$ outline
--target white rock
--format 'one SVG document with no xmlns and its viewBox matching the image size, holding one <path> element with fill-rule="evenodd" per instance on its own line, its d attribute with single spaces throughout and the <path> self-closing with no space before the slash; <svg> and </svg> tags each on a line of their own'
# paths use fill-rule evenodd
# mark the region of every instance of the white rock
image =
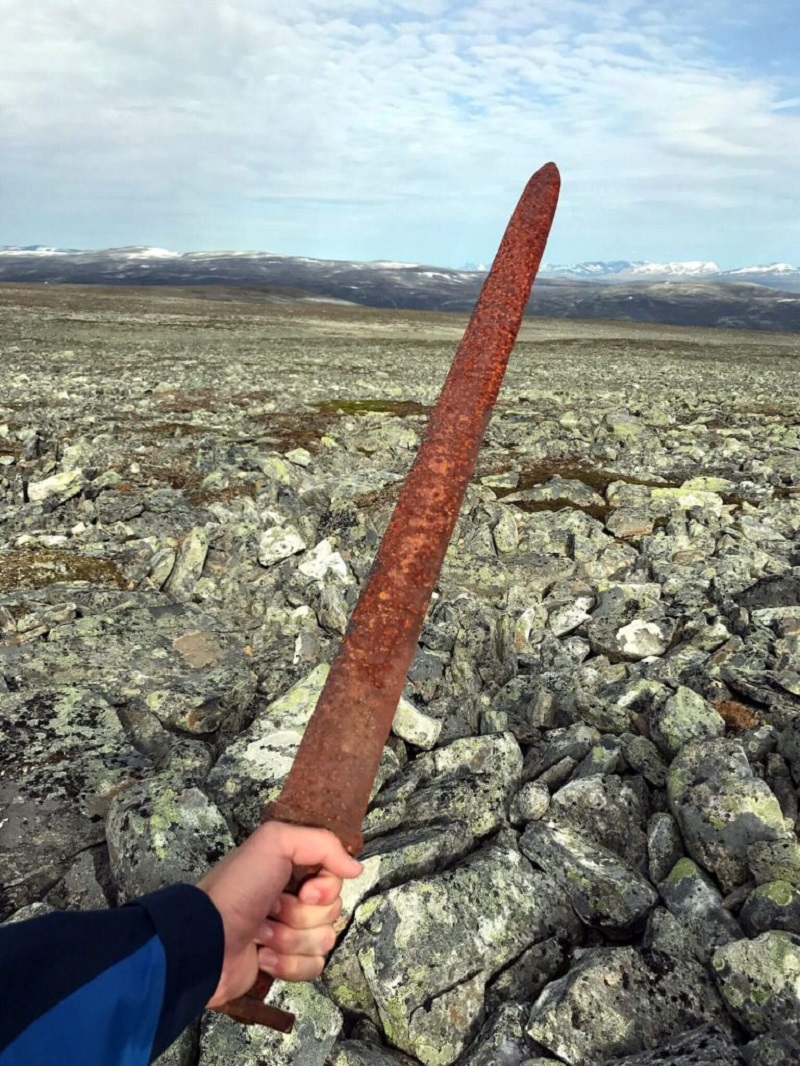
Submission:
<svg viewBox="0 0 800 1066">
<path fill-rule="evenodd" d="M 393 721 L 392 731 L 397 736 L 411 744 L 424 750 L 431 750 L 437 742 L 442 726 L 442 720 L 433 718 L 416 708 L 407 699 L 401 699 Z"/>
<path fill-rule="evenodd" d="M 39 502 L 57 495 L 65 500 L 77 495 L 81 490 L 85 482 L 85 478 L 80 470 L 67 470 L 38 482 L 33 482 L 28 485 L 28 498 L 33 502 Z"/>
<path fill-rule="evenodd" d="M 623 653 L 637 658 L 643 658 L 663 655 L 667 649 L 668 641 L 657 624 L 639 619 L 634 620 L 618 630 L 616 636 L 620 647 Z"/>
<path fill-rule="evenodd" d="M 326 538 L 310 550 L 298 567 L 298 571 L 308 577 L 317 580 L 322 580 L 329 572 L 346 584 L 352 584 L 352 580 L 346 563 L 342 557 L 335 549 L 334 541 Z"/>
<path fill-rule="evenodd" d="M 258 562 L 265 567 L 269 567 L 306 549 L 306 543 L 296 529 L 290 526 L 285 527 L 273 527 L 262 534 L 259 545 L 258 556 Z"/>
</svg>

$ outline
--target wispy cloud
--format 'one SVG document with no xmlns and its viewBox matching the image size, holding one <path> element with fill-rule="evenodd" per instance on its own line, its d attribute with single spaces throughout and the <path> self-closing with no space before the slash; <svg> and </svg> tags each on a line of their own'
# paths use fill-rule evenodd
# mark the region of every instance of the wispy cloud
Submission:
<svg viewBox="0 0 800 1066">
<path fill-rule="evenodd" d="M 401 5 L 368 0 L 142 0 L 130 8 L 110 1 L 0 0 L 0 195 L 6 222 L 0 241 L 33 240 L 85 243 L 151 242 L 179 247 L 259 247 L 311 255 L 460 262 L 490 257 L 505 219 L 530 172 L 550 157 L 561 165 L 566 186 L 549 257 L 715 258 L 734 264 L 749 259 L 796 259 L 799 231 L 800 115 L 796 114 L 800 81 L 782 61 L 780 33 L 759 62 L 742 48 L 753 25 L 741 26 L 741 7 L 732 0 L 540 0 L 530 7 L 515 0 L 408 0 Z M 773 24 L 784 17 L 783 0 L 752 18 Z"/>
</svg>

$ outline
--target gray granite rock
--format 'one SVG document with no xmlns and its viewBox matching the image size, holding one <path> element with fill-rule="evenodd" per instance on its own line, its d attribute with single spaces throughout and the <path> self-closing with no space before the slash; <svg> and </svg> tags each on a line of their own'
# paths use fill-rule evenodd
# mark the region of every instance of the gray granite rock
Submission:
<svg viewBox="0 0 800 1066">
<path fill-rule="evenodd" d="M 484 849 L 446 873 L 402 885 L 361 905 L 343 942 L 329 964 L 325 978 L 332 997 L 341 1008 L 362 1013 L 380 1023 L 390 1042 L 429 1066 L 452 1064 L 477 1033 L 481 1023 L 485 988 L 490 978 L 532 944 L 547 939 L 569 919 L 569 906 L 552 880 L 534 871 L 517 851 L 499 846 Z"/>
<path fill-rule="evenodd" d="M 681 685 L 675 693 L 662 705 L 654 710 L 651 720 L 652 737 L 669 759 L 674 758 L 683 746 L 691 741 L 709 739 L 721 736 L 724 730 L 724 722 L 719 713 L 697 693 Z"/>
<path fill-rule="evenodd" d="M 106 836 L 112 872 L 121 900 L 127 900 L 178 882 L 199 880 L 211 865 L 218 861 L 233 848 L 234 842 L 220 812 L 198 788 L 176 789 L 170 777 L 156 777 L 132 786 L 112 800 L 106 824 Z"/>
<path fill-rule="evenodd" d="M 739 918 L 743 930 L 750 938 L 771 930 L 777 930 L 800 935 L 800 888 L 786 881 L 777 880 L 763 883 L 749 893 L 740 911 Z"/>
<path fill-rule="evenodd" d="M 624 1055 L 655 1049 L 679 1033 L 696 1028 L 699 1023 L 716 1023 L 726 1034 L 731 1031 L 724 1006 L 712 982 L 700 965 L 651 950 L 622 947 L 589 950 L 572 966 L 568 975 L 547 986 L 533 1006 L 528 1025 L 528 1035 L 571 1066 L 600 1066 Z"/>
<path fill-rule="evenodd" d="M 784 1018 L 796 1018 L 800 1012 L 800 937 L 788 933 L 769 931 L 752 940 L 742 939 L 718 948 L 711 961 L 720 992 L 731 1014 L 751 1034 L 764 1033 Z"/>
<path fill-rule="evenodd" d="M 728 1034 L 713 1025 L 702 1026 L 661 1045 L 656 1050 L 612 1060 L 606 1066 L 745 1066 L 745 1061 L 736 1045 L 732 1042 Z"/>
<path fill-rule="evenodd" d="M 520 841 L 521 850 L 531 861 L 559 883 L 579 917 L 589 926 L 599 928 L 614 938 L 630 935 L 641 929 L 657 900 L 657 893 L 644 877 L 613 852 L 588 840 L 572 829 L 556 826 L 546 822 L 530 822 Z"/>
<path fill-rule="evenodd" d="M 679 920 L 686 934 L 690 937 L 696 957 L 704 964 L 708 961 L 715 948 L 741 938 L 742 931 L 738 923 L 723 905 L 722 895 L 694 862 L 687 858 L 681 858 L 658 887 L 660 895 L 673 915 Z"/>
<path fill-rule="evenodd" d="M 772 841 L 784 839 L 788 833 L 777 799 L 765 783 L 754 776 L 743 750 L 738 744 L 724 739 L 689 743 L 683 748 L 672 764 L 668 776 L 668 791 L 670 806 L 683 835 L 689 854 L 717 878 L 723 890 L 727 892 L 748 880 L 747 854 L 750 845 L 758 841 Z"/>
</svg>

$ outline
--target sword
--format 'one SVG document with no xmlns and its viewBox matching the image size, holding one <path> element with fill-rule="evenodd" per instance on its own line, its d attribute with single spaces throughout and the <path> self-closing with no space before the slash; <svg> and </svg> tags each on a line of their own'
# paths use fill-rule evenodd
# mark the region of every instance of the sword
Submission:
<svg viewBox="0 0 800 1066">
<path fill-rule="evenodd" d="M 546 244 L 558 200 L 560 177 L 556 165 L 549 162 L 533 175 L 513 213 L 407 477 L 315 709 L 278 798 L 262 810 L 262 821 L 273 820 L 333 830 L 350 854 L 357 855 L 363 844 L 361 829 L 382 754 L 446 552 Z M 264 1024 L 281 1031 L 290 1031 L 295 1016 L 261 1002 L 272 984 L 272 976 L 262 973 L 251 991 L 220 1009 L 245 1024 Z M 286 891 L 295 892 L 317 869 L 296 869 Z"/>
</svg>

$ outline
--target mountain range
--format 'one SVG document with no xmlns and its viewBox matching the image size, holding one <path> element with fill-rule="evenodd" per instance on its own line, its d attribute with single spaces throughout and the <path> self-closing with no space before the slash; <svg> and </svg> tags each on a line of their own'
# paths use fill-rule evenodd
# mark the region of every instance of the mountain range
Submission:
<svg viewBox="0 0 800 1066">
<path fill-rule="evenodd" d="M 153 247 L 128 247 L 91 251 L 33 246 L 24 247 L 0 246 L 0 282 L 34 282 L 113 285 L 246 286 L 263 299 L 328 299 L 369 306 L 429 310 L 469 311 L 473 307 L 485 275 L 485 268 L 455 269 L 387 261 L 362 262 L 312 259 L 261 252 L 220 251 L 179 253 Z M 528 312 L 540 316 L 591 319 L 615 319 L 670 324 L 792 331 L 800 331 L 800 268 L 784 263 L 722 270 L 713 262 L 658 263 L 616 261 L 542 266 Z"/>
</svg>

